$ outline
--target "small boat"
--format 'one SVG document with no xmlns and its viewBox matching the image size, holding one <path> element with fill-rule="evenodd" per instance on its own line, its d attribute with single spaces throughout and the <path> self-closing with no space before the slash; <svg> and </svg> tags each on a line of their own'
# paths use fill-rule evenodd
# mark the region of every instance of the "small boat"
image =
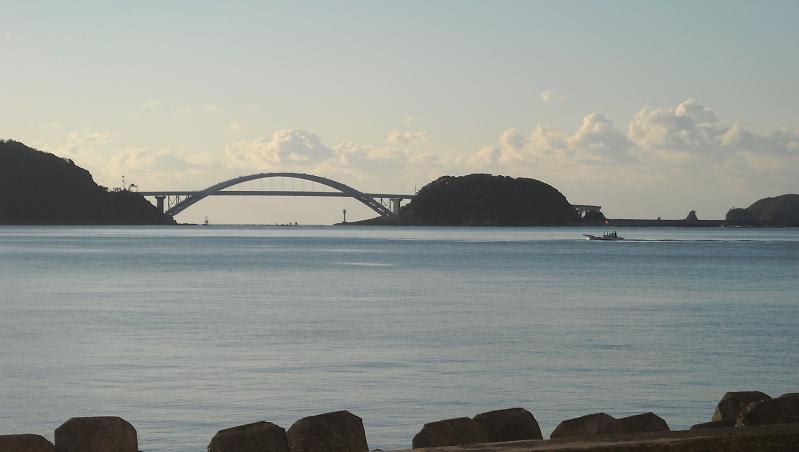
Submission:
<svg viewBox="0 0 799 452">
<path fill-rule="evenodd" d="M 583 234 L 586 238 L 588 240 L 615 241 L 625 240 L 624 238 L 617 235 L 615 231 L 613 232 L 606 232 L 601 236 L 597 236 L 589 234 Z"/>
</svg>

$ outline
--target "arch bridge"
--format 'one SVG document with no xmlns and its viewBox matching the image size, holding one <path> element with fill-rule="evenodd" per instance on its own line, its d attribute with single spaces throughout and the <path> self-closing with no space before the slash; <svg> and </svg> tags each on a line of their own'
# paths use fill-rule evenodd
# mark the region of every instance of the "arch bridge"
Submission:
<svg viewBox="0 0 799 452">
<path fill-rule="evenodd" d="M 401 201 L 412 199 L 414 195 L 402 194 L 378 193 L 364 193 L 344 184 L 325 177 L 302 173 L 278 172 L 269 173 L 259 173 L 235 178 L 221 182 L 199 191 L 184 191 L 174 190 L 152 191 L 139 191 L 139 195 L 154 197 L 160 211 L 169 215 L 175 216 L 208 196 L 301 196 L 324 197 L 351 197 L 362 203 L 380 215 L 386 217 L 398 214 Z M 230 187 L 250 181 L 278 177 L 304 180 L 314 182 L 332 188 L 337 191 L 258 190 L 260 191 L 224 190 Z M 389 207 L 383 204 L 385 200 L 389 200 Z M 165 200 L 167 203 L 165 211 Z"/>
</svg>

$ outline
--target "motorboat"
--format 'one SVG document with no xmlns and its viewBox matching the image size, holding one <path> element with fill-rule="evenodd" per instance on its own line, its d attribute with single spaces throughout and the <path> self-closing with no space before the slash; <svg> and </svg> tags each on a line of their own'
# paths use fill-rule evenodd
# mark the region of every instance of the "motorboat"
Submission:
<svg viewBox="0 0 799 452">
<path fill-rule="evenodd" d="M 617 241 L 624 240 L 624 238 L 619 236 L 616 231 L 611 232 L 607 232 L 600 236 L 593 235 L 589 234 L 583 234 L 584 238 L 585 236 L 587 240 L 613 241 Z"/>
</svg>

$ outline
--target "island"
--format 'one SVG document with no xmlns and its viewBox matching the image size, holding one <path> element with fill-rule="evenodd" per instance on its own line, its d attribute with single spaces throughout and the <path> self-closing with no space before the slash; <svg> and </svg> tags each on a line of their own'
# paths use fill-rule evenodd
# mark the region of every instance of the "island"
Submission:
<svg viewBox="0 0 799 452">
<path fill-rule="evenodd" d="M 31 148 L 17 141 L 1 140 L 0 145 L 0 224 L 37 225 L 150 225 L 176 224 L 173 218 L 162 213 L 143 197 L 134 192 L 122 189 L 114 191 L 96 184 L 88 171 L 76 165 L 73 161 Z"/>
<path fill-rule="evenodd" d="M 580 223 L 580 216 L 563 194 L 553 187 L 543 182 L 529 178 L 517 178 L 486 174 L 471 174 L 463 176 L 443 176 L 424 186 L 409 203 L 401 208 L 396 217 L 381 217 L 362 221 L 353 224 L 380 225 L 453 226 L 562 226 Z"/>
</svg>

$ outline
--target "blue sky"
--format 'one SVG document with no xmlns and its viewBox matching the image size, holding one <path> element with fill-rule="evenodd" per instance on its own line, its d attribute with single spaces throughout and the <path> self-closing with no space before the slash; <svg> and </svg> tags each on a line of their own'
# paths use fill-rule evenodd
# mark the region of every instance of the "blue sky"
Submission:
<svg viewBox="0 0 799 452">
<path fill-rule="evenodd" d="M 796 88 L 799 2 L 465 2 L 79 2 L 0 2 L 0 56 L 3 60 L 0 135 L 76 160 L 105 185 L 116 186 L 123 174 L 144 189 L 199 189 L 231 176 L 271 170 L 307 171 L 330 176 L 366 191 L 411 191 L 439 175 L 484 172 L 538 178 L 560 189 L 573 203 L 601 203 L 609 216 L 683 217 L 691 208 L 706 218 L 721 217 L 730 206 L 744 206 L 763 196 L 799 191 L 795 178 L 799 165 L 799 92 Z M 190 222 L 207 215 L 221 222 L 333 222 L 347 206 L 356 218 L 371 215 L 352 201 L 252 199 L 234 200 L 205 200 L 178 218 Z"/>
</svg>

